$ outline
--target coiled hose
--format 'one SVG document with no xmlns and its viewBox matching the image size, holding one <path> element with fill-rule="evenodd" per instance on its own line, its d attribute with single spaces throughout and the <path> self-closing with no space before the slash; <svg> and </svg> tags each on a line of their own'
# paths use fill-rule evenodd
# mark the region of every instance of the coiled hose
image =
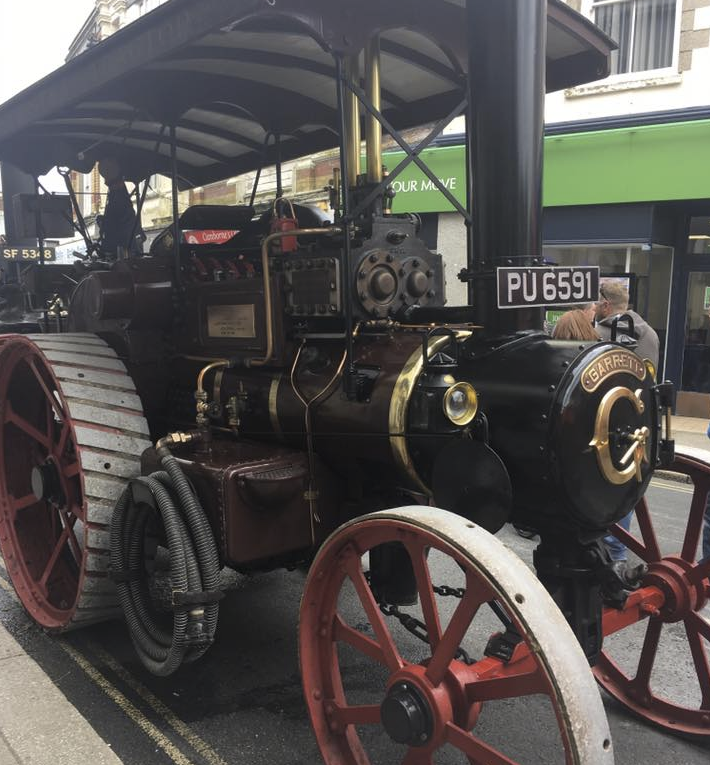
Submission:
<svg viewBox="0 0 710 765">
<path fill-rule="evenodd" d="M 218 551 L 210 525 L 199 501 L 177 461 L 166 448 L 159 446 L 157 450 L 163 470 L 133 481 L 122 494 L 112 514 L 110 551 L 111 575 L 116 584 L 119 601 L 126 618 L 133 643 L 142 662 L 153 674 L 164 676 L 173 674 L 183 662 L 193 661 L 203 655 L 213 641 L 218 619 L 218 600 L 222 597 Z M 148 572 L 154 561 L 149 560 L 146 548 L 146 534 L 150 524 L 155 518 L 154 504 L 157 508 L 166 534 L 169 563 L 172 614 L 172 630 L 166 627 L 167 622 L 154 607 L 149 589 Z M 136 500 L 136 490 L 145 487 L 155 501 L 150 504 Z"/>
</svg>

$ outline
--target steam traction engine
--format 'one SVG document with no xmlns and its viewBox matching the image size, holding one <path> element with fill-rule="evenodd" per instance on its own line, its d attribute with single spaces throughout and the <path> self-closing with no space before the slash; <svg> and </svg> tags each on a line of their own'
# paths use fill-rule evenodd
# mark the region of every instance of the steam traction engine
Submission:
<svg viewBox="0 0 710 765">
<path fill-rule="evenodd" d="M 596 665 L 600 683 L 624 704 L 672 730 L 708 734 L 707 625 L 698 614 L 707 598 L 707 568 L 694 563 L 707 473 L 698 460 L 678 457 L 674 467 L 695 476 L 699 489 L 682 555 L 662 557 L 642 498 L 657 465 L 673 462 L 673 446 L 663 421 L 672 403 L 670 385 L 657 383 L 652 365 L 616 343 L 558 342 L 538 331 L 521 331 L 527 317 L 490 308 L 490 280 L 496 256 L 472 262 L 474 308 L 446 308 L 443 260 L 419 239 L 417 219 L 388 213 L 376 123 L 368 131 L 368 173 L 360 174 L 357 132 L 346 122 L 350 92 L 378 116 L 379 48 L 371 41 L 366 48 L 367 96 L 337 58 L 337 81 L 342 127 L 340 212 L 332 224 L 308 208 L 275 203 L 271 213 L 257 218 L 252 207 L 190 208 L 154 244 L 148 257 L 120 261 L 83 279 L 73 295 L 67 333 L 0 338 L 0 408 L 2 412 L 0 544 L 12 581 L 31 616 L 50 632 L 75 628 L 124 613 L 137 652 L 148 669 L 163 676 L 204 654 L 214 638 L 220 600 L 237 573 L 311 564 L 301 609 L 301 667 L 307 704 L 324 759 L 329 763 L 366 762 L 373 729 L 409 762 L 427 762 L 447 744 L 476 762 L 513 762 L 482 740 L 477 724 L 484 702 L 538 695 L 551 704 L 567 762 L 613 762 L 605 716 L 586 665 Z M 470 192 L 481 201 L 475 234 L 481 252 L 533 251 L 539 187 L 524 185 L 539 169 L 541 81 L 534 50 L 527 50 L 528 30 L 544 28 L 544 2 L 513 23 L 521 59 L 529 53 L 535 99 L 515 112 L 539 124 L 530 136 L 512 128 L 508 137 L 473 108 L 476 131 L 469 138 L 477 173 Z M 641 689 L 644 669 L 629 677 L 605 654 L 602 637 L 648 617 L 654 632 L 663 623 L 684 619 L 704 695 L 698 709 L 672 705 Z M 644 542 L 622 536 L 649 566 L 631 587 L 614 573 L 600 538 L 636 505 Z M 530 224 L 511 234 L 483 199 L 492 174 L 515 187 Z M 537 578 L 491 535 L 508 523 L 538 532 Z M 352 685 L 344 653 L 379 667 L 382 683 L 366 692 Z M 187 244 L 180 230 L 227 228 L 240 232 L 225 246 Z M 488 49 L 484 22 L 494 23 L 476 4 L 466 12 L 478 55 L 503 56 Z M 476 104 L 495 102 L 500 83 L 476 83 Z M 402 634 L 421 638 L 419 654 L 401 649 Z M 501 76 L 514 79 L 526 68 L 499 61 Z"/>
</svg>

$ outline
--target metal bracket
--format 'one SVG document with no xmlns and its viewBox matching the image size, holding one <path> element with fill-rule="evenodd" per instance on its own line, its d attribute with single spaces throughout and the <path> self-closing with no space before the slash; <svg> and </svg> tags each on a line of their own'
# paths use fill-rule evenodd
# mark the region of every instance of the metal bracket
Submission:
<svg viewBox="0 0 710 765">
<path fill-rule="evenodd" d="M 669 380 L 654 386 L 653 391 L 659 409 L 664 415 L 665 431 L 659 443 L 658 457 L 658 461 L 661 466 L 666 467 L 670 465 L 675 459 L 675 442 L 672 436 L 672 412 L 675 405 L 676 392 L 673 384 Z"/>
</svg>

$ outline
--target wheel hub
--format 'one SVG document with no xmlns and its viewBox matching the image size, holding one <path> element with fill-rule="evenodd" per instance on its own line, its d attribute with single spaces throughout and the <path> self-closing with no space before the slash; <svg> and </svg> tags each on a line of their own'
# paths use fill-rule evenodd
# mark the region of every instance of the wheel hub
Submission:
<svg viewBox="0 0 710 765">
<path fill-rule="evenodd" d="M 399 682 L 392 686 L 381 705 L 381 716 L 383 727 L 387 733 L 395 742 L 413 747 L 423 746 L 430 740 L 433 730 L 433 715 L 430 707 L 424 696 L 411 683 Z"/>
<path fill-rule="evenodd" d="M 665 602 L 660 612 L 660 616 L 665 623 L 674 623 L 680 621 L 694 611 L 698 611 L 704 607 L 706 599 L 705 590 L 702 584 L 696 586 L 688 580 L 687 575 L 693 570 L 693 564 L 677 556 L 668 556 L 662 560 L 651 564 L 648 572 L 643 581 L 644 586 L 653 585 L 662 591 L 665 597 Z"/>
<path fill-rule="evenodd" d="M 33 467 L 31 473 L 31 482 L 32 492 L 38 501 L 50 501 L 59 504 L 64 504 L 64 494 L 62 488 L 61 478 L 59 470 L 55 460 L 50 458 L 40 465 Z"/>
</svg>

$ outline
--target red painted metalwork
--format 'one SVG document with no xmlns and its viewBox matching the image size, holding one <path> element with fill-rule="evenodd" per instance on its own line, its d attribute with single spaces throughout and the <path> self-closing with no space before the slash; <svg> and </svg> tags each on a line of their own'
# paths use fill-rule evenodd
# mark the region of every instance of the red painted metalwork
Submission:
<svg viewBox="0 0 710 765">
<path fill-rule="evenodd" d="M 0 546 L 8 571 L 22 603 L 36 621 L 48 630 L 59 630 L 66 626 L 74 613 L 81 583 L 83 550 L 76 531 L 77 521 L 84 521 L 84 503 L 81 471 L 73 426 L 59 385 L 36 346 L 25 337 L 13 336 L 3 340 L 0 350 Z M 45 470 L 46 480 L 54 485 L 45 498 L 37 499 L 31 484 L 32 467 Z"/>
<path fill-rule="evenodd" d="M 635 509 L 641 533 L 640 540 L 617 526 L 614 534 L 648 565 L 648 572 L 642 582 L 642 587 L 630 595 L 623 610 L 607 609 L 604 615 L 604 635 L 608 636 L 640 621 L 648 620 L 634 675 L 626 674 L 606 651 L 593 671 L 602 687 L 631 711 L 669 731 L 710 738 L 710 622 L 700 614 L 710 598 L 710 560 L 701 563 L 696 560 L 702 530 L 703 518 L 710 486 L 710 465 L 697 456 L 678 454 L 671 470 L 691 477 L 694 487 L 681 553 L 677 555 L 662 555 L 646 500 L 642 499 Z M 698 680 L 701 700 L 697 709 L 662 697 L 653 690 L 651 681 L 653 670 L 669 671 L 656 665 L 663 626 L 681 622 Z"/>
<path fill-rule="evenodd" d="M 484 702 L 540 694 L 549 698 L 557 718 L 566 762 L 571 762 L 570 747 L 560 719 L 563 712 L 555 705 L 553 684 L 545 669 L 545 659 L 527 642 L 533 640 L 508 613 L 524 640 L 516 646 L 509 662 L 482 655 L 487 636 L 481 645 L 481 658 L 470 665 L 456 658 L 459 647 L 468 644 L 472 622 L 483 605 L 495 599 L 500 604 L 504 593 L 491 583 L 463 552 L 432 531 L 392 520 L 382 519 L 353 525 L 331 537 L 320 552 L 302 600 L 300 654 L 304 692 L 316 737 L 325 761 L 334 765 L 370 765 L 370 747 L 354 726 L 364 726 L 386 737 L 381 703 L 397 688 L 410 689 L 430 712 L 430 728 L 425 743 L 410 744 L 402 762 L 408 765 L 433 764 L 441 747 L 452 747 L 478 765 L 515 765 L 515 761 L 477 734 L 476 725 Z M 414 664 L 403 657 L 391 627 L 393 620 L 383 616 L 363 569 L 363 556 L 375 546 L 392 541 L 403 543 L 412 561 L 421 611 L 429 642 L 424 659 Z M 339 646 L 348 646 L 363 660 L 380 664 L 388 676 L 373 704 L 350 701 L 346 674 L 341 673 Z M 433 549 L 445 554 L 463 573 L 466 585 L 452 615 L 446 620 L 432 582 L 429 563 Z M 339 596 L 352 585 L 374 635 L 365 634 L 361 625 L 351 625 L 340 610 Z"/>
</svg>

